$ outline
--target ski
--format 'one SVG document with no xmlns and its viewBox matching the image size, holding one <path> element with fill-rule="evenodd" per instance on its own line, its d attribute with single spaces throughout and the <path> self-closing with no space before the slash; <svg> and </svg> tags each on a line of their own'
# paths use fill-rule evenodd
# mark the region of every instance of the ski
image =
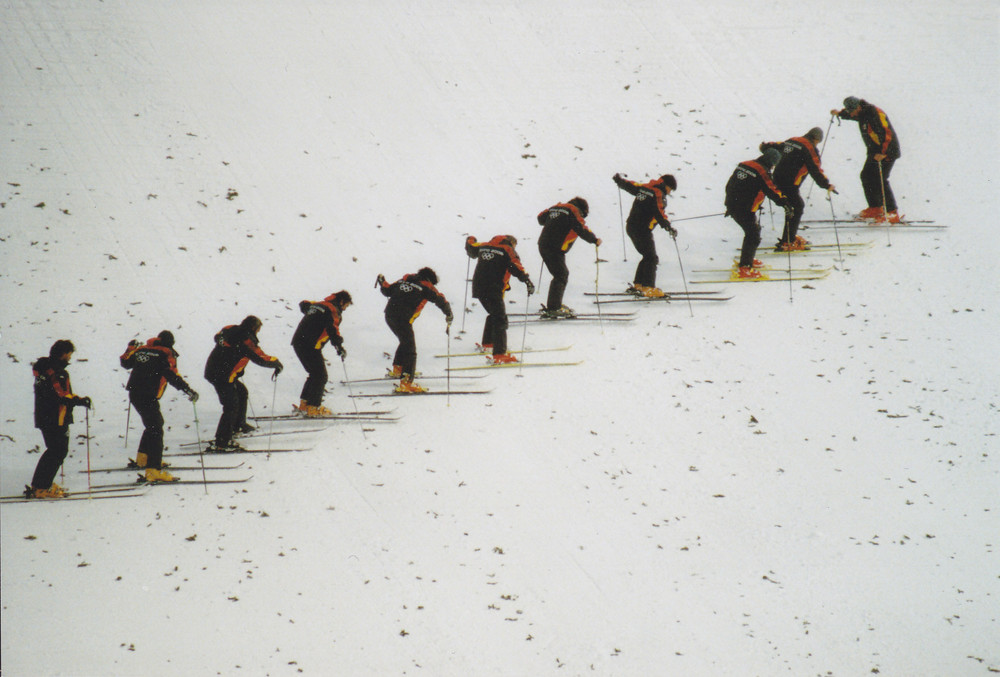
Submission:
<svg viewBox="0 0 1000 677">
<path fill-rule="evenodd" d="M 580 322 L 598 322 L 598 321 L 611 323 L 620 322 L 632 322 L 636 318 L 632 316 L 617 316 L 609 313 L 610 316 L 603 316 L 598 313 L 581 313 L 572 317 L 550 318 L 537 317 L 515 318 L 510 321 L 510 325 L 530 323 L 543 323 Z"/>
<path fill-rule="evenodd" d="M 485 375 L 467 375 L 457 376 L 441 374 L 442 375 L 422 375 L 418 373 L 415 378 L 422 380 L 438 380 L 451 378 L 470 379 L 478 379 L 485 378 Z M 397 381 L 401 378 L 397 376 L 384 376 L 380 377 L 376 377 L 347 380 L 341 380 L 340 383 L 346 385 L 346 384 L 365 383 L 392 381 Z"/>
<path fill-rule="evenodd" d="M 755 269 L 765 272 L 775 271 L 773 272 L 818 274 L 825 273 L 829 274 L 833 266 L 823 267 L 788 268 L 775 265 L 764 265 Z M 716 269 L 696 269 L 690 272 L 700 274 L 734 272 L 734 268 L 718 268 Z"/>
<path fill-rule="evenodd" d="M 468 390 L 436 391 L 412 392 L 402 392 L 392 391 L 385 393 L 357 393 L 350 395 L 350 397 L 359 398 L 372 398 L 391 397 L 395 396 L 402 397 L 407 397 L 455 395 L 480 395 L 492 393 L 492 389 L 488 390 Z"/>
<path fill-rule="evenodd" d="M 731 300 L 733 296 L 720 297 L 722 296 L 692 296 L 688 297 L 684 296 L 665 296 L 663 297 L 642 297 L 620 298 L 605 300 L 595 300 L 594 303 L 602 305 L 613 303 L 657 302 L 672 302 L 683 303 L 687 301 L 716 301 L 718 302 Z"/>
<path fill-rule="evenodd" d="M 199 471 L 203 469 L 207 471 L 210 470 L 231 470 L 241 468 L 245 463 L 240 463 L 236 465 L 216 466 L 182 466 L 165 465 L 164 469 L 171 471 Z M 97 468 L 89 470 L 80 470 L 79 473 L 84 474 L 90 474 L 129 471 L 139 471 L 144 470 L 133 466 L 116 466 L 118 467 Z"/>
<path fill-rule="evenodd" d="M 868 219 L 857 219 L 848 217 L 841 219 L 804 219 L 799 222 L 802 224 L 806 224 L 808 228 L 810 224 L 835 224 L 839 227 L 885 227 L 888 222 Z M 908 219 L 904 219 L 897 223 L 888 223 L 890 227 L 900 226 L 936 227 L 940 228 L 947 227 L 932 220 Z"/>
<path fill-rule="evenodd" d="M 546 319 L 571 319 L 578 317 L 591 315 L 594 313 L 581 313 L 573 312 L 572 315 L 564 316 L 549 317 L 545 316 L 540 313 L 509 313 L 508 317 L 522 317 Z M 606 313 L 605 316 L 634 317 L 636 313 L 633 311 L 627 312 Z"/>
<path fill-rule="evenodd" d="M 561 347 L 549 348 L 514 350 L 508 352 L 512 354 L 534 353 L 545 352 L 560 352 L 570 350 L 572 346 L 565 346 Z M 435 355 L 436 358 L 459 357 L 473 357 L 488 356 L 490 353 L 480 352 L 475 352 L 441 354 Z"/>
<path fill-rule="evenodd" d="M 131 483 L 120 483 L 96 486 L 95 489 L 112 489 L 163 486 L 192 485 L 215 484 L 240 484 L 248 482 L 253 476 L 248 476 L 243 478 L 227 479 L 195 480 L 177 480 L 169 482 L 152 482 L 146 481 L 144 477 L 140 475 L 136 481 Z"/>
<path fill-rule="evenodd" d="M 719 290 L 702 290 L 700 291 L 686 291 L 664 292 L 665 296 L 699 296 L 723 293 Z M 623 297 L 625 296 L 637 298 L 645 298 L 637 294 L 625 291 L 627 292 L 585 292 L 584 296 L 602 296 Z"/>
<path fill-rule="evenodd" d="M 739 277 L 724 279 L 696 280 L 691 281 L 692 284 L 706 283 L 731 283 L 762 282 L 778 282 L 801 281 L 818 280 L 826 278 L 829 272 L 819 275 L 814 275 L 802 274 L 798 275 L 794 274 L 790 276 L 786 274 L 778 275 L 765 275 L 755 278 L 739 278 Z"/>
<path fill-rule="evenodd" d="M 27 498 L 23 495 L 4 497 L 0 497 L 0 505 L 20 503 L 45 503 L 69 501 L 127 498 L 145 496 L 147 491 L 127 491 L 136 489 L 136 485 L 132 484 L 125 487 L 121 487 L 93 490 L 89 492 L 72 492 L 61 498 Z"/>
<path fill-rule="evenodd" d="M 331 426 L 323 426 L 268 432 L 259 432 L 248 434 L 240 434 L 233 437 L 240 440 L 271 436 L 305 434 L 321 432 Z M 212 438 L 212 434 L 210 433 L 205 435 L 204 439 L 200 442 L 196 441 L 183 442 L 175 445 L 181 447 L 192 447 L 200 445 L 207 445 Z"/>
<path fill-rule="evenodd" d="M 201 451 L 191 451 L 164 453 L 164 457 L 172 457 L 197 456 L 202 454 L 219 456 L 226 455 L 250 454 L 290 453 L 309 451 L 307 448 L 284 448 L 262 449 L 247 449 L 243 448 L 231 450 L 219 450 L 211 447 Z"/>
<path fill-rule="evenodd" d="M 451 367 L 450 371 L 487 370 L 528 368 L 541 367 L 572 366 L 580 365 L 582 361 L 574 362 L 521 362 L 494 364 L 488 364 L 472 366 Z"/>
<path fill-rule="evenodd" d="M 379 417 L 391 414 L 394 410 L 355 411 L 335 412 L 329 415 L 319 416 L 308 416 L 298 412 L 287 414 L 247 417 L 259 422 L 282 421 L 297 421 L 310 422 L 315 421 L 319 422 L 331 420 L 346 420 L 355 419 L 359 417 Z M 302 431 L 291 431 L 294 432 L 309 432 L 305 429 Z"/>
</svg>

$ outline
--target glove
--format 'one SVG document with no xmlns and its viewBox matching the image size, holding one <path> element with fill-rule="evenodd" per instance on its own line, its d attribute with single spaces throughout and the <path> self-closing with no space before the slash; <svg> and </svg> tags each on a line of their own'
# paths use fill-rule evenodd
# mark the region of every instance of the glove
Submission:
<svg viewBox="0 0 1000 677">
<path fill-rule="evenodd" d="M 839 194 L 834 185 L 831 184 L 827 189 L 828 193 Z"/>
<path fill-rule="evenodd" d="M 535 287 L 530 279 L 526 281 L 526 283 L 527 291 L 529 296 L 535 293 Z"/>
<path fill-rule="evenodd" d="M 787 217 L 791 218 L 793 214 L 793 207 L 790 205 L 786 205 L 783 207 L 784 211 L 784 212 Z"/>
<path fill-rule="evenodd" d="M 841 111 L 837 109 L 832 109 L 830 112 L 831 116 L 837 116 L 839 115 Z"/>
<path fill-rule="evenodd" d="M 199 396 L 197 392 L 189 388 L 185 393 L 189 400 L 193 403 L 197 402 Z"/>
<path fill-rule="evenodd" d="M 273 363 L 274 375 L 275 376 L 279 375 L 283 369 L 283 365 L 279 360 L 275 359 Z"/>
<path fill-rule="evenodd" d="M 377 276 L 375 288 L 376 287 L 377 288 L 384 285 L 386 280 L 385 279 L 384 275 L 380 274 Z"/>
<path fill-rule="evenodd" d="M 759 146 L 759 150 L 762 154 L 766 151 L 767 147 L 767 142 L 761 142 Z"/>
<path fill-rule="evenodd" d="M 454 317 L 453 313 L 449 312 L 446 316 L 446 324 L 449 326 L 453 323 L 454 319 Z"/>
<path fill-rule="evenodd" d="M 674 228 L 672 227 L 668 227 L 668 231 L 673 239 L 676 240 L 676 239 L 678 235 L 678 231 Z"/>
<path fill-rule="evenodd" d="M 92 401 L 90 397 L 83 397 L 78 400 L 79 407 L 80 405 L 87 409 L 92 409 Z"/>
<path fill-rule="evenodd" d="M 336 351 L 339 357 L 343 360 L 346 358 L 347 352 L 342 343 L 341 345 L 336 346 Z"/>
<path fill-rule="evenodd" d="M 141 346 L 142 345 L 140 341 L 133 339 L 128 343 L 128 347 L 131 348 L 136 348 Z"/>
<path fill-rule="evenodd" d="M 310 301 L 306 300 L 302 300 L 304 301 L 300 301 L 299 306 L 300 311 L 304 314 L 308 311 L 310 306 L 312 305 Z"/>
</svg>

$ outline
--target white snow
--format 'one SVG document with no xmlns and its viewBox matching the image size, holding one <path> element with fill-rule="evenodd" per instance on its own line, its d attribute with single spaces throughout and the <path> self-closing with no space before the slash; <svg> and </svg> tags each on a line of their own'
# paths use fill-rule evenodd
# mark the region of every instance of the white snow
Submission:
<svg viewBox="0 0 1000 677">
<path fill-rule="evenodd" d="M 215 331 L 252 313 L 263 317 L 262 347 L 287 365 L 276 386 L 252 364 L 245 378 L 255 412 L 286 411 L 305 377 L 288 344 L 301 301 L 347 288 L 356 298 L 342 325 L 349 356 L 343 367 L 329 349 L 332 408 L 395 406 L 402 420 L 370 427 L 340 422 L 314 434 L 274 437 L 273 447 L 308 446 L 308 453 L 246 456 L 247 485 L 156 487 L 143 498 L 2 506 L 2 660 L 5 675 L 982 675 L 1000 672 L 1000 530 L 997 188 L 1000 7 L 994 2 L 424 2 L 200 2 L 0 0 L 0 61 L 3 187 L 0 212 L 0 492 L 10 496 L 30 480 L 42 439 L 32 425 L 30 364 L 60 337 L 75 341 L 74 390 L 92 397 L 90 460 L 96 467 L 124 463 L 139 439 L 135 416 L 126 449 L 126 375 L 116 360 L 129 340 L 175 331 L 181 371 L 198 391 L 202 440 L 211 434 L 220 408 L 201 373 Z M 838 262 L 829 278 L 804 284 L 714 285 L 735 297 L 727 303 L 641 307 L 635 323 L 531 325 L 524 340 L 531 346 L 571 345 L 578 367 L 489 373 L 487 396 L 352 400 L 339 379 L 381 375 L 395 346 L 374 281 L 433 266 L 456 310 L 463 305 L 464 237 L 514 233 L 529 274 L 539 279 L 536 213 L 558 201 L 584 195 L 605 263 L 595 270 L 592 247 L 581 241 L 570 254 L 569 306 L 590 310 L 585 290 L 623 290 L 637 260 L 630 246 L 624 262 L 615 171 L 640 179 L 675 172 L 680 188 L 668 204 L 680 230 L 679 247 L 658 230 L 660 286 L 677 291 L 696 268 L 728 266 L 742 233 L 729 218 L 679 219 L 722 212 L 723 186 L 736 163 L 757 156 L 757 144 L 823 128 L 846 95 L 865 97 L 888 111 L 904 149 L 891 178 L 904 213 L 951 226 L 931 231 L 840 230 L 841 241 L 874 241 L 874 247 Z M 864 207 L 858 176 L 864 155 L 856 124 L 833 125 L 823 155 L 839 215 Z M 416 324 L 422 371 L 441 373 L 448 344 L 441 313 L 429 306 Z M 169 450 L 195 438 L 193 406 L 172 388 L 163 399 Z M 80 411 L 64 481 L 72 490 L 86 488 L 86 424 Z M 475 304 L 455 325 L 451 348 L 467 350 L 479 338 L 484 312 Z M 827 218 L 831 206 L 813 189 L 805 218 Z M 524 286 L 514 281 L 510 310 L 524 311 Z M 815 241 L 833 241 L 833 231 L 810 230 Z M 766 215 L 765 247 L 778 237 Z"/>
</svg>

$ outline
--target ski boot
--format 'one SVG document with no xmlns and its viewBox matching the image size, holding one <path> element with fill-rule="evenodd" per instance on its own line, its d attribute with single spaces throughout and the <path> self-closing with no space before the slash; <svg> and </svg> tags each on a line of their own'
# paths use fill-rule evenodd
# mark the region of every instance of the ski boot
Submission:
<svg viewBox="0 0 1000 677">
<path fill-rule="evenodd" d="M 502 364 L 506 364 L 517 363 L 518 359 L 513 355 L 509 353 L 493 354 L 492 357 L 492 364 L 497 365 Z"/>
<path fill-rule="evenodd" d="M 656 287 L 650 286 L 646 286 L 642 288 L 642 296 L 648 298 L 662 298 L 666 296 L 666 293 L 662 290 Z"/>
<path fill-rule="evenodd" d="M 149 467 L 146 468 L 143 476 L 145 482 L 174 482 L 180 480 L 162 468 L 155 468 Z"/>
<path fill-rule="evenodd" d="M 415 384 L 412 375 L 404 374 L 399 383 L 394 390 L 395 392 L 409 394 L 422 393 L 427 392 L 427 389 Z"/>
<path fill-rule="evenodd" d="M 482 344 L 476 343 L 476 351 L 486 354 L 492 354 L 493 344 Z"/>
<path fill-rule="evenodd" d="M 392 379 L 401 378 L 403 374 L 401 366 L 394 364 L 391 369 L 387 369 L 385 376 Z"/>
<path fill-rule="evenodd" d="M 883 208 L 880 206 L 876 206 L 870 207 L 864 209 L 855 216 L 856 220 L 878 220 L 883 218 L 884 214 Z"/>
<path fill-rule="evenodd" d="M 757 279 L 763 277 L 762 273 L 759 269 L 749 266 L 740 266 L 733 274 L 733 279 Z"/>
</svg>

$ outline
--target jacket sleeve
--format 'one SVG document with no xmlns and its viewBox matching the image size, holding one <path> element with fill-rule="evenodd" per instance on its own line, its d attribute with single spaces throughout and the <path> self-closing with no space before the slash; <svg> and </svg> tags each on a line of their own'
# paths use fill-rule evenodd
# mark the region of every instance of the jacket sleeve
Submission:
<svg viewBox="0 0 1000 677">
<path fill-rule="evenodd" d="M 134 366 L 133 356 L 136 351 L 141 345 L 137 342 L 131 342 L 126 350 L 120 357 L 120 363 L 123 368 L 130 369 Z"/>
<path fill-rule="evenodd" d="M 452 314 L 451 307 L 444 295 L 433 285 L 428 282 L 424 282 L 424 293 L 425 297 L 437 306 L 446 316 Z"/>
<path fill-rule="evenodd" d="M 513 275 L 523 282 L 527 282 L 529 277 L 522 264 L 517 254 L 512 248 L 508 247 L 510 260 L 508 268 Z"/>
<path fill-rule="evenodd" d="M 340 318 L 338 313 L 331 311 L 326 329 L 327 335 L 329 337 L 330 343 L 336 347 L 339 347 L 343 345 L 343 338 L 340 333 L 339 328 Z"/>
<path fill-rule="evenodd" d="M 642 184 L 635 183 L 616 174 L 613 179 L 617 186 L 632 195 L 637 195 Z"/>
<path fill-rule="evenodd" d="M 261 366 L 269 367 L 278 359 L 265 353 L 254 340 L 253 337 L 248 336 L 242 341 L 241 348 L 245 356 L 253 362 Z"/>
<path fill-rule="evenodd" d="M 807 170 L 817 185 L 824 189 L 829 189 L 830 183 L 822 169 L 817 151 L 811 145 L 806 147 L 806 166 Z"/>
<path fill-rule="evenodd" d="M 476 259 L 478 258 L 478 244 L 476 238 L 470 235 L 465 242 L 465 249 L 467 254 L 469 258 Z"/>
</svg>

